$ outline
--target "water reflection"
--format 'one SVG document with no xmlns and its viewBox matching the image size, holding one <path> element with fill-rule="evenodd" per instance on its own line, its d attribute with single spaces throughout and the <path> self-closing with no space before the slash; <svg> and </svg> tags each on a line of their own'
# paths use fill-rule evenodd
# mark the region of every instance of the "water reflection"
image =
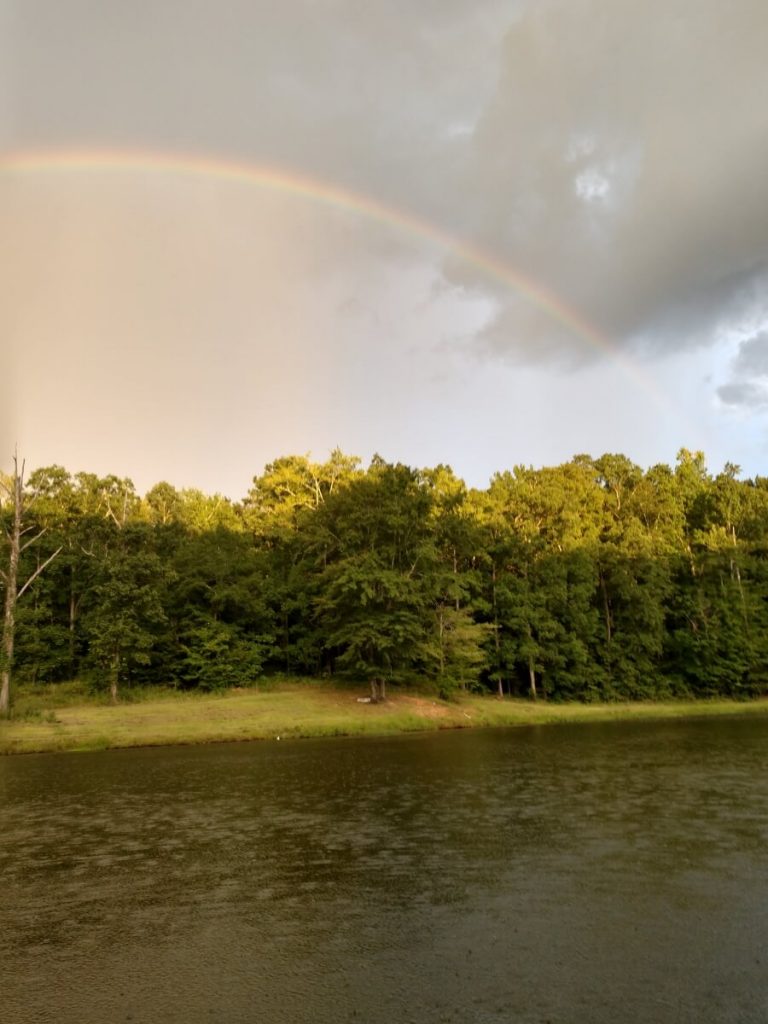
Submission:
<svg viewBox="0 0 768 1024">
<path fill-rule="evenodd" d="M 762 948 L 768 938 L 766 834 L 768 830 L 767 722 L 747 720 L 565 727 L 370 740 L 250 744 L 0 760 L 2 916 L 0 943 L 8 1022 L 108 1020 L 163 1021 L 565 1021 L 759 1021 L 768 1013 Z"/>
</svg>

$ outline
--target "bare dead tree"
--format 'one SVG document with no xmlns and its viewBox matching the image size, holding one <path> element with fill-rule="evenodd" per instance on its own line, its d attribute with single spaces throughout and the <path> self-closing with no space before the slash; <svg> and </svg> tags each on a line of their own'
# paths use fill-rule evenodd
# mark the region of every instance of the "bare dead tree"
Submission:
<svg viewBox="0 0 768 1024">
<path fill-rule="evenodd" d="M 24 484 L 25 462 L 19 468 L 18 457 L 15 452 L 13 460 L 13 473 L 9 480 L 0 480 L 0 485 L 11 508 L 12 516 L 10 527 L 4 525 L 8 554 L 7 568 L 0 570 L 0 579 L 4 583 L 5 595 L 2 634 L 2 643 L 0 647 L 0 717 L 7 717 L 10 711 L 11 677 L 14 647 L 16 610 L 17 602 L 31 586 L 34 581 L 61 551 L 61 546 L 34 570 L 24 583 L 19 587 L 18 575 L 20 558 L 24 551 L 37 542 L 48 531 L 45 526 L 25 540 L 23 538 L 34 530 L 34 524 L 25 525 L 25 515 L 34 503 L 36 495 L 27 496 Z"/>
</svg>

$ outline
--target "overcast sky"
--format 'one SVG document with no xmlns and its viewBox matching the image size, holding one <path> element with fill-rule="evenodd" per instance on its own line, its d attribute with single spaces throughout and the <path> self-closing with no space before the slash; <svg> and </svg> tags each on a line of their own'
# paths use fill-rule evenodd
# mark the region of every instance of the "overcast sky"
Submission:
<svg viewBox="0 0 768 1024">
<path fill-rule="evenodd" d="M 421 465 L 448 462 L 473 485 L 516 463 L 552 464 L 582 452 L 622 451 L 643 465 L 673 460 L 678 447 L 704 448 L 713 469 L 734 460 L 748 473 L 768 474 L 768 4 L 763 0 L 328 0 L 0 0 L 0 336 L 3 348 L 0 441 L 5 465 L 16 441 L 29 462 L 129 475 L 142 491 L 160 479 L 241 497 L 266 462 L 282 454 L 310 452 L 320 460 L 333 448 Z M 274 167 L 365 197 L 399 212 L 387 222 L 301 195 L 151 165 L 152 155 Z M 141 166 L 19 169 L 17 157 L 41 153 L 144 152 L 150 162 Z M 508 268 L 501 276 L 401 223 L 416 216 Z M 513 284 L 520 274 L 554 297 L 542 306 Z M 592 329 L 572 330 L 552 309 L 568 306 Z"/>
</svg>

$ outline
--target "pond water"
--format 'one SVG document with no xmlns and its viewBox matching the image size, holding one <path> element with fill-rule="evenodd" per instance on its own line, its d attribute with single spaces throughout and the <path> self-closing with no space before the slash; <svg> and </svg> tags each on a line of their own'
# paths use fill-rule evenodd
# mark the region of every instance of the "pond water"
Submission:
<svg viewBox="0 0 768 1024">
<path fill-rule="evenodd" d="M 457 732 L 386 739 L 277 742 L 0 758 L 0 1015 L 5 1024 L 92 1022 L 388 1022 L 525 1022 L 550 1024 L 760 1022 L 768 1021 L 768 720 L 742 719 Z"/>
</svg>

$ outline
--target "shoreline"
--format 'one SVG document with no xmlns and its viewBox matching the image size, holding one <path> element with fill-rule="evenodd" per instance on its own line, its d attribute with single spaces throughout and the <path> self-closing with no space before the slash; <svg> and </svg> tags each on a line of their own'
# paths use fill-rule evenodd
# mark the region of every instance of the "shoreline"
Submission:
<svg viewBox="0 0 768 1024">
<path fill-rule="evenodd" d="M 16 718 L 0 723 L 0 755 L 67 752 L 224 742 L 358 736 L 382 736 L 453 729 L 566 724 L 616 721 L 768 714 L 768 700 L 700 700 L 587 704 L 574 703 L 556 704 L 488 695 L 462 695 L 449 702 L 428 695 L 394 691 L 387 702 L 374 705 L 360 702 L 361 688 L 345 689 L 304 682 L 213 694 L 160 694 L 111 705 L 85 699 L 31 708 Z"/>
</svg>

